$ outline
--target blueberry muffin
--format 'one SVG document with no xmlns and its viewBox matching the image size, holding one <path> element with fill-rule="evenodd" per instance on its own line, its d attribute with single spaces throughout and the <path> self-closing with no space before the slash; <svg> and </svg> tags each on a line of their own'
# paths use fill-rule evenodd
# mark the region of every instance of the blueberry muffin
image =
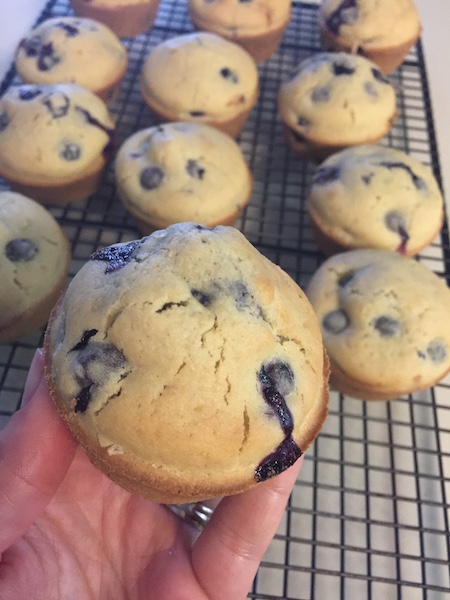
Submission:
<svg viewBox="0 0 450 600">
<path fill-rule="evenodd" d="M 308 191 L 308 209 L 317 243 L 322 251 L 327 255 L 350 249 L 363 248 L 377 248 L 395 251 L 412 257 L 432 242 L 442 227 L 444 210 L 442 194 L 432 172 L 416 159 L 396 149 L 380 146 L 361 145 L 344 150 L 329 157 L 317 168 Z"/>
<path fill-rule="evenodd" d="M 240 132 L 258 96 L 258 73 L 255 61 L 243 48 L 214 34 L 208 33 L 192 33 L 171 38 L 153 48 L 146 59 L 141 76 L 141 88 L 144 99 L 159 121 L 190 121 L 212 125 L 234 137 Z"/>
<path fill-rule="evenodd" d="M 439 382 L 450 370 L 450 329 L 447 325 L 450 314 L 450 291 L 444 280 L 417 261 L 394 252 L 376 249 L 361 249 L 338 254 L 326 260 L 312 277 L 306 292 L 320 321 L 325 346 L 330 358 L 331 368 L 330 382 L 337 390 L 355 397 L 370 400 L 386 400 L 427 388 Z"/>
<path fill-rule="evenodd" d="M 70 5 L 75 15 L 81 17 L 85 17 L 93 19 L 105 24 L 119 37 L 131 37 L 148 31 L 153 25 L 156 18 L 159 6 L 159 0 L 70 0 Z"/>
<path fill-rule="evenodd" d="M 0 344 L 16 341 L 45 324 L 53 307 L 66 284 L 70 254 L 70 245 L 64 233 L 57 222 L 45 208 L 31 199 L 15 192 L 3 191 L 0 195 L 0 270 L 1 274 L 0 297 Z"/>
<path fill-rule="evenodd" d="M 48 382 L 56 407 L 95 464 L 126 489 L 157 502 L 182 503 L 241 492 L 287 469 L 306 450 L 318 433 L 327 413 L 328 369 L 317 319 L 305 295 L 287 274 L 260 254 L 236 228 L 219 226 L 210 230 L 194 223 L 182 223 L 129 243 L 117 244 L 96 252 L 72 280 L 62 302 L 56 307 L 46 333 L 45 358 Z"/>
<path fill-rule="evenodd" d="M 98 96 L 76 84 L 25 84 L 9 88 L 0 101 L 0 173 L 10 184 L 13 189 L 44 203 L 63 204 L 85 198 L 96 189 L 113 148 L 114 134 L 114 122 L 105 104 Z"/>
<path fill-rule="evenodd" d="M 126 48 L 119 39 L 107 26 L 93 20 L 73 17 L 55 17 L 42 23 L 21 40 L 16 52 L 15 67 L 23 82 L 34 84 L 76 83 L 97 94 L 106 102 L 112 102 L 117 95 L 121 81 L 127 69 L 128 60 Z"/>
<path fill-rule="evenodd" d="M 203 124 L 177 122 L 156 126 L 137 132 L 125 141 L 116 156 L 115 171 L 118 194 L 125 208 L 134 216 L 137 226 L 143 234 L 148 234 L 157 229 L 162 229 L 177 222 L 192 221 L 208 226 L 233 224 L 251 196 L 253 180 L 240 148 L 232 138 L 216 129 Z"/>
<path fill-rule="evenodd" d="M 274 54 L 278 48 L 291 16 L 291 0 L 252 0 L 244 2 L 240 0 L 189 0 L 189 13 L 192 21 L 198 29 L 215 33 L 240 45 L 248 51 L 257 62 L 264 61 Z"/>
<path fill-rule="evenodd" d="M 319 10 L 318 24 L 324 47 L 329 50 L 355 53 L 365 56 L 374 62 L 383 73 L 390 73 L 400 66 L 411 48 L 420 37 L 421 27 L 418 11 L 412 0 L 325 0 Z"/>
<path fill-rule="evenodd" d="M 291 148 L 302 157 L 321 160 L 333 153 L 353 145 L 376 143 L 388 133 L 396 116 L 396 95 L 393 87 L 372 62 L 363 57 L 342 53 L 317 53 L 300 63 L 293 76 L 281 85 L 278 98 L 279 113 L 283 122 L 287 141 Z"/>
</svg>

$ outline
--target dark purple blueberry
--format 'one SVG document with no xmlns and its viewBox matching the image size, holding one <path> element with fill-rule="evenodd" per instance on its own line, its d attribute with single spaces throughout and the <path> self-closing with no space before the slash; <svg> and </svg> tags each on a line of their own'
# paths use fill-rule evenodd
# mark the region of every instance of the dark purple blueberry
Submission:
<svg viewBox="0 0 450 600">
<path fill-rule="evenodd" d="M 355 271 L 350 270 L 339 277 L 338 282 L 339 287 L 343 288 L 347 286 L 353 280 L 355 275 Z"/>
<path fill-rule="evenodd" d="M 337 62 L 333 62 L 332 65 L 332 70 L 334 75 L 337 76 L 350 76 L 354 74 L 356 69 L 346 61 L 341 61 Z"/>
<path fill-rule="evenodd" d="M 266 402 L 275 413 L 286 436 L 291 435 L 293 428 L 293 419 L 284 397 L 282 390 L 288 389 L 288 393 L 294 388 L 294 375 L 290 367 L 286 365 L 287 370 L 282 375 L 281 371 L 282 367 L 277 370 L 277 364 L 285 364 L 274 361 L 268 371 L 267 366 L 263 365 L 260 370 L 258 376 L 261 388 L 261 393 Z"/>
<path fill-rule="evenodd" d="M 365 185 L 370 185 L 371 181 L 375 174 L 374 172 L 370 172 L 361 176 L 361 179 Z"/>
<path fill-rule="evenodd" d="M 227 67 L 225 67 L 220 70 L 220 75 L 225 79 L 235 84 L 239 83 L 239 78 L 237 74 L 231 69 Z"/>
<path fill-rule="evenodd" d="M 139 180 L 142 187 L 146 190 L 152 190 L 160 187 L 163 182 L 165 175 L 163 170 L 158 166 L 151 166 L 145 168 L 141 171 Z"/>
<path fill-rule="evenodd" d="M 75 407 L 75 412 L 85 412 L 90 402 L 100 387 L 106 383 L 112 374 L 116 374 L 125 375 L 124 371 L 127 364 L 126 358 L 120 350 L 112 344 L 108 343 L 90 342 L 88 340 L 87 344 L 77 352 L 75 372 L 75 379 L 80 388 Z"/>
<path fill-rule="evenodd" d="M 75 106 L 75 111 L 82 115 L 86 120 L 88 124 L 98 128 L 102 131 L 107 135 L 109 139 L 108 143 L 103 150 L 103 154 L 106 155 L 110 154 L 115 144 L 115 130 L 105 125 L 97 119 L 91 115 L 89 111 L 79 106 Z"/>
<path fill-rule="evenodd" d="M 310 125 L 310 121 L 307 119 L 303 117 L 299 116 L 298 118 L 297 116 L 297 125 L 300 127 L 304 128 L 308 128 Z"/>
<path fill-rule="evenodd" d="M 265 366 L 265 374 L 282 396 L 287 396 L 294 388 L 294 379 L 295 377 L 292 368 L 287 363 L 279 361 L 274 361 Z"/>
<path fill-rule="evenodd" d="M 206 113 L 203 111 L 193 110 L 195 111 L 190 111 L 190 115 L 195 118 L 196 117 L 202 117 L 206 116 Z"/>
<path fill-rule="evenodd" d="M 38 35 L 34 35 L 28 38 L 25 38 L 20 42 L 19 47 L 24 50 L 27 57 L 35 57 L 39 55 L 40 50 L 42 46 L 42 38 Z"/>
<path fill-rule="evenodd" d="M 29 101 L 33 99 L 42 94 L 42 89 L 31 86 L 20 86 L 18 92 L 18 93 L 20 100 L 25 101 Z"/>
<path fill-rule="evenodd" d="M 311 101 L 314 103 L 324 103 L 329 101 L 330 97 L 330 91 L 328 87 L 322 86 L 321 87 L 317 87 L 312 90 L 311 95 Z"/>
<path fill-rule="evenodd" d="M 123 268 L 133 257 L 135 250 L 140 245 L 140 240 L 136 240 L 125 244 L 115 245 L 107 247 L 92 254 L 91 256 L 91 260 L 103 261 L 108 263 L 105 270 L 105 273 L 109 273 L 117 271 Z"/>
<path fill-rule="evenodd" d="M 189 159 L 186 164 L 186 170 L 188 174 L 194 178 L 201 180 L 203 179 L 205 173 L 205 169 L 201 166 L 200 165 L 198 161 L 194 159 Z"/>
<path fill-rule="evenodd" d="M 4 111 L 0 112 L 0 133 L 6 130 L 10 123 L 10 118 L 8 114 Z"/>
<path fill-rule="evenodd" d="M 389 338 L 393 337 L 399 334 L 401 330 L 400 324 L 398 320 L 386 315 L 382 315 L 374 320 L 372 324 L 375 330 L 377 330 L 382 337 Z"/>
<path fill-rule="evenodd" d="M 262 310 L 260 306 L 258 306 L 253 296 L 247 286 L 242 282 L 242 281 L 238 280 L 231 283 L 230 286 L 229 291 L 235 300 L 236 306 L 239 311 L 248 311 L 256 317 L 260 317 L 262 314 Z"/>
<path fill-rule="evenodd" d="M 61 62 L 61 57 L 55 53 L 52 42 L 47 42 L 49 43 L 43 44 L 39 52 L 37 63 L 37 68 L 42 71 L 46 72 L 51 70 L 55 66 Z"/>
<path fill-rule="evenodd" d="M 70 105 L 70 101 L 68 97 L 64 94 L 60 92 L 55 92 L 47 95 L 43 101 L 44 106 L 48 109 L 54 119 L 62 118 L 67 115 Z"/>
<path fill-rule="evenodd" d="M 312 179 L 312 184 L 319 185 L 325 185 L 339 180 L 340 174 L 340 169 L 336 166 L 321 166 L 315 173 Z"/>
<path fill-rule="evenodd" d="M 373 98 L 377 98 L 378 97 L 378 93 L 377 89 L 375 85 L 372 81 L 366 81 L 364 84 L 364 89 L 367 95 Z"/>
<path fill-rule="evenodd" d="M 91 330 L 86 330 L 82 335 L 81 340 L 69 351 L 78 351 L 84 349 L 87 345 L 92 337 L 93 337 L 98 333 L 98 329 L 89 329 Z"/>
<path fill-rule="evenodd" d="M 415 187 L 419 191 L 424 191 L 428 188 L 425 182 L 420 176 L 417 176 L 409 166 L 401 162 L 383 161 L 378 164 L 390 170 L 398 169 L 403 170 L 408 173 Z"/>
<path fill-rule="evenodd" d="M 302 452 L 294 440 L 289 436 L 283 440 L 283 441 L 274 452 L 265 457 L 255 470 L 255 479 L 257 482 L 261 482 L 280 474 L 294 464 L 298 458 L 302 455 Z"/>
<path fill-rule="evenodd" d="M 388 229 L 394 232 L 399 234 L 401 242 L 399 247 L 395 250 L 401 254 L 405 254 L 407 242 L 409 241 L 409 235 L 407 231 L 407 225 L 406 220 L 403 214 L 398 211 L 389 211 L 385 216 L 385 222 Z"/>
<path fill-rule="evenodd" d="M 197 289 L 191 289 L 191 293 L 194 298 L 204 306 L 206 307 L 210 306 L 213 301 L 213 296 L 210 294 Z"/>
<path fill-rule="evenodd" d="M 338 34 L 341 26 L 344 25 L 351 25 L 356 22 L 358 15 L 357 0 L 343 0 L 336 10 L 332 12 L 326 21 L 326 24 L 329 30 L 334 34 Z"/>
<path fill-rule="evenodd" d="M 440 363 L 447 359 L 447 349 L 444 344 L 440 341 L 435 339 L 430 342 L 427 347 L 426 352 L 427 355 L 430 360 L 435 363 Z"/>
<path fill-rule="evenodd" d="M 5 247 L 5 254 L 8 259 L 12 262 L 28 262 L 34 259 L 37 254 L 39 250 L 36 244 L 31 240 L 27 238 L 22 238 L 18 239 L 14 239 L 8 242 Z"/>
<path fill-rule="evenodd" d="M 377 68 L 373 67 L 371 69 L 374 79 L 380 83 L 386 84 L 390 84 L 389 80 L 377 69 Z"/>
<path fill-rule="evenodd" d="M 75 143 L 71 142 L 64 142 L 60 151 L 59 156 L 63 159 L 69 162 L 74 161 L 79 159 L 81 155 L 81 149 L 79 145 Z"/>
<path fill-rule="evenodd" d="M 64 31 L 68 37 L 74 37 L 79 34 L 79 29 L 76 27 L 68 23 L 64 22 L 59 22 L 54 26 L 58 27 Z"/>
<path fill-rule="evenodd" d="M 349 319 L 347 315 L 344 310 L 340 309 L 329 312 L 325 317 L 322 322 L 324 329 L 330 333 L 335 334 L 339 334 L 346 330 L 350 323 Z"/>
</svg>

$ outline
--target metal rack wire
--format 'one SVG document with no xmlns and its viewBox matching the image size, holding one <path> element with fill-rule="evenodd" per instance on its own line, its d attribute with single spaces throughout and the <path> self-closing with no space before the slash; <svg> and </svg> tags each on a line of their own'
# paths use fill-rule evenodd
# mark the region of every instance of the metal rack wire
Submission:
<svg viewBox="0 0 450 600">
<path fill-rule="evenodd" d="M 337 599 L 434 600 L 448 598 L 450 586 L 450 403 L 450 376 L 432 389 L 390 402 L 366 403 L 332 392 L 329 415 L 321 434 L 308 453 L 281 525 L 261 565 L 248 598 L 263 600 L 318 600 L 329 596 Z M 279 52 L 260 66 L 261 96 L 238 140 L 255 176 L 255 191 L 237 226 L 258 249 L 288 272 L 303 288 L 324 257 L 315 248 L 305 213 L 305 191 L 315 166 L 296 157 L 285 145 L 275 101 L 279 85 L 298 61 L 320 50 L 316 24 L 317 5 L 293 1 L 293 15 Z M 407 152 L 431 167 L 440 183 L 439 161 L 423 55 L 420 42 L 399 70 L 390 77 L 397 90 L 399 115 L 385 143 Z M 70 272 L 73 276 L 93 251 L 106 245 L 139 237 L 131 219 L 126 215 L 116 195 L 111 166 L 99 191 L 84 202 L 64 207 L 49 207 L 72 241 L 72 260 Z M 117 119 L 118 144 L 135 131 L 153 124 L 152 117 L 141 98 L 137 83 L 143 60 L 153 46 L 164 39 L 192 30 L 184 0 L 162 0 L 155 27 L 149 33 L 125 40 L 131 61 L 119 97 L 112 110 Z M 35 348 L 42 343 L 42 330 L 15 344 L 0 346 L 0 428 L 18 407 L 27 371 Z M 440 235 L 418 258 L 450 283 L 450 250 L 447 219 Z M 38 20 L 71 13 L 66 0 L 51 0 Z M 0 94 L 19 80 L 12 68 L 1 85 Z M 0 179 L 0 189 L 8 187 Z"/>
</svg>

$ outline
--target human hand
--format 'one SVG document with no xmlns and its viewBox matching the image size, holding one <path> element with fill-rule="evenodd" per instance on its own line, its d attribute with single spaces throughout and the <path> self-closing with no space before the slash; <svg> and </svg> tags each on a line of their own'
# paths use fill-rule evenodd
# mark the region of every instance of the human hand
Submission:
<svg viewBox="0 0 450 600">
<path fill-rule="evenodd" d="M 221 500 L 202 533 L 197 537 L 195 530 L 165 506 L 133 496 L 115 484 L 94 467 L 67 429 L 52 405 L 44 378 L 42 352 L 38 351 L 33 360 L 25 387 L 22 408 L 14 414 L 0 438 L 0 600 L 238 600 L 246 597 L 262 557 L 275 532 L 300 469 L 302 459 L 281 475 L 258 485 L 250 491 Z"/>
</svg>

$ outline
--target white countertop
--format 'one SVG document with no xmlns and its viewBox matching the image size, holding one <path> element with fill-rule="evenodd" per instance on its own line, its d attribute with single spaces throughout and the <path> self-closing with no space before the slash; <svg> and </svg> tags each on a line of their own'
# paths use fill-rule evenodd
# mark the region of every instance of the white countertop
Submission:
<svg viewBox="0 0 450 600">
<path fill-rule="evenodd" d="M 423 32 L 422 39 L 431 93 L 432 104 L 444 189 L 448 208 L 450 204 L 450 61 L 448 57 L 450 53 L 450 0 L 414 0 L 420 13 L 423 26 Z M 12 60 L 16 44 L 21 38 L 32 26 L 46 4 L 46 0 L 15 0 L 11 3 L 4 0 L 0 4 L 0 81 L 8 70 Z"/>
</svg>

